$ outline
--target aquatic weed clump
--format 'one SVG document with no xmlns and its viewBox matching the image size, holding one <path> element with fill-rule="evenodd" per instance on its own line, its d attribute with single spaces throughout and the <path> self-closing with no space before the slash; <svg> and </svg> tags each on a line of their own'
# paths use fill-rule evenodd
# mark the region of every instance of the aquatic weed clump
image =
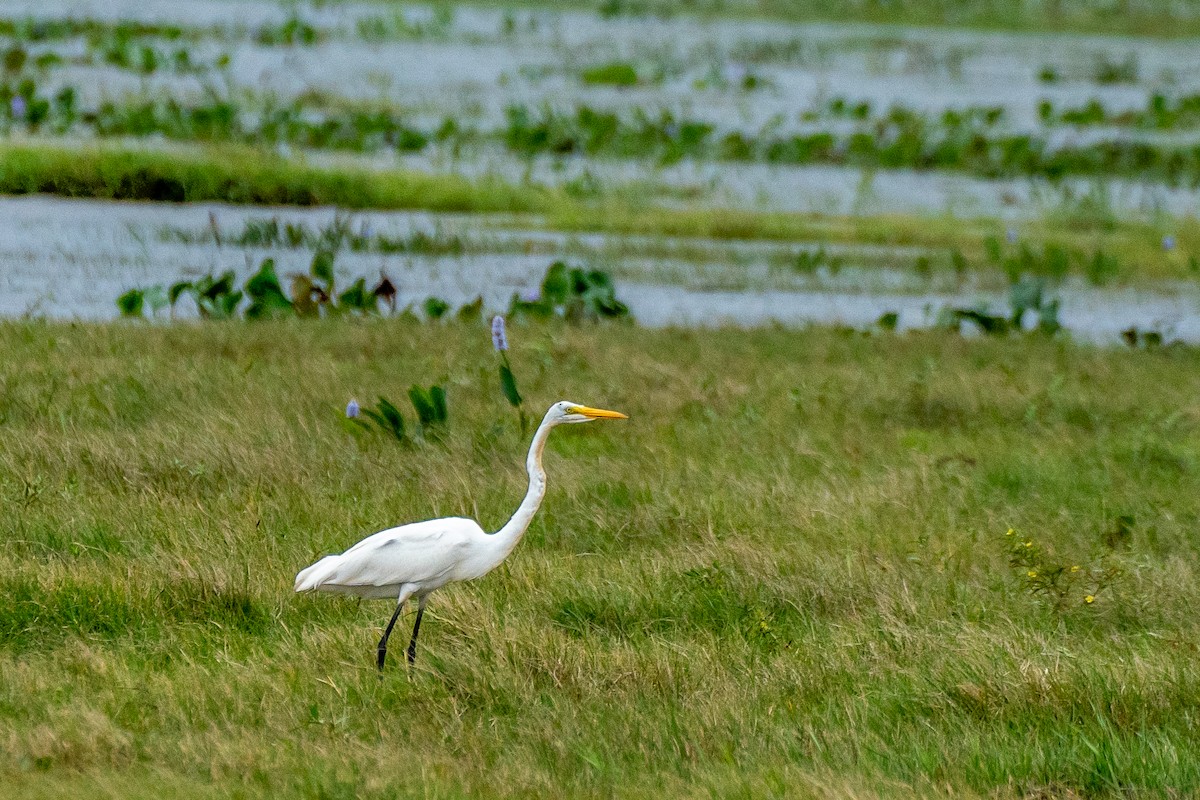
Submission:
<svg viewBox="0 0 1200 800">
<path fill-rule="evenodd" d="M 616 297 L 615 281 L 606 271 L 595 269 L 587 270 L 558 260 L 548 266 L 538 293 L 523 297 L 514 293 L 509 306 L 509 316 L 543 319 L 558 317 L 574 323 L 607 319 L 629 319 L 629 308 Z"/>
</svg>

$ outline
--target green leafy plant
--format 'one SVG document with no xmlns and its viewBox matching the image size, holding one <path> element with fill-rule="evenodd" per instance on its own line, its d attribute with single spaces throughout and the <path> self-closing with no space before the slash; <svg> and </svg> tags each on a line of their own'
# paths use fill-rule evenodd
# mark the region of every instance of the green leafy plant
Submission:
<svg viewBox="0 0 1200 800">
<path fill-rule="evenodd" d="M 250 305 L 245 311 L 245 319 L 262 319 L 290 315 L 294 313 L 293 304 L 284 293 L 275 270 L 275 259 L 267 258 L 261 263 L 260 268 L 245 284 L 245 291 L 250 300 Z"/>
<path fill-rule="evenodd" d="M 175 304 L 183 294 L 191 294 L 196 304 L 201 318 L 226 319 L 234 316 L 237 308 L 243 298 L 243 292 L 235 288 L 235 273 L 230 270 L 217 277 L 210 274 L 194 281 L 181 281 L 174 284 L 168 289 L 168 300 L 173 312 Z"/>
<path fill-rule="evenodd" d="M 366 288 L 365 278 L 360 278 L 338 297 L 339 303 L 342 308 L 349 310 L 354 310 L 364 313 L 368 313 L 377 309 L 377 293 Z"/>
<path fill-rule="evenodd" d="M 330 257 L 343 250 L 355 252 L 445 254 L 458 255 L 466 250 L 467 242 L 462 236 L 437 229 L 430 231 L 418 230 L 402 235 L 391 235 L 373 231 L 368 221 L 356 223 L 349 215 L 338 214 L 331 222 L 317 228 L 300 222 L 282 222 L 278 216 L 247 219 L 239 233 L 222 235 L 212 222 L 198 230 L 171 227 L 163 230 L 164 238 L 189 244 L 204 243 L 226 244 L 239 247 L 309 249 L 318 254 L 325 253 Z"/>
<path fill-rule="evenodd" d="M 1043 279 L 1026 276 L 1012 283 L 1009 292 L 1009 314 L 993 313 L 984 305 L 966 308 L 956 307 L 946 307 L 939 312 L 936 327 L 961 332 L 963 323 L 971 323 L 985 334 L 1002 336 L 1014 331 L 1021 332 L 1026 330 L 1026 318 L 1030 313 L 1037 319 L 1028 332 L 1052 336 L 1062 329 L 1059 318 L 1060 298 L 1049 296 Z"/>
<path fill-rule="evenodd" d="M 392 436 L 398 441 L 407 443 L 412 441 L 407 429 L 403 415 L 393 403 L 380 396 L 375 408 L 360 408 L 356 401 L 351 400 L 346 409 L 346 416 L 349 423 L 367 430 L 371 429 L 367 419 L 381 431 Z M 422 439 L 434 435 L 448 423 L 448 409 L 445 390 L 436 384 L 426 389 L 414 384 L 407 393 L 417 415 Z"/>
<path fill-rule="evenodd" d="M 252 320 L 284 316 L 317 317 L 324 313 L 352 312 L 361 314 L 376 313 L 381 299 L 395 310 L 396 288 L 383 273 L 376 287 L 368 290 L 365 278 L 360 278 L 341 294 L 336 293 L 333 250 L 319 248 L 314 255 L 308 273 L 292 275 L 288 294 L 283 290 L 273 258 L 263 259 L 257 272 L 246 281 L 242 290 L 236 288 L 234 272 L 228 271 L 219 276 L 208 275 L 194 281 L 179 281 L 166 290 L 160 285 L 131 289 L 116 299 L 122 317 L 142 317 L 148 306 L 152 314 L 169 305 L 173 311 L 178 299 L 186 294 L 192 296 L 201 317 L 207 319 L 234 318 L 244 297 L 250 300 L 244 311 L 245 319 Z M 448 304 L 437 316 L 449 309 Z"/>
<path fill-rule="evenodd" d="M 405 442 L 407 438 L 404 420 L 402 415 L 395 405 L 381 396 L 375 409 L 363 408 L 361 412 L 374 422 L 381 430 L 392 435 L 400 442 Z"/>
<path fill-rule="evenodd" d="M 128 291 L 119 296 L 116 301 L 119 311 L 122 317 L 129 317 L 140 318 L 143 316 L 144 302 L 144 290 L 135 288 Z"/>
<path fill-rule="evenodd" d="M 260 44 L 266 46 L 311 46 L 316 44 L 321 37 L 321 32 L 309 22 L 300 18 L 294 11 L 282 24 L 263 24 L 256 32 L 256 41 Z"/>
<path fill-rule="evenodd" d="M 542 282 L 539 296 L 535 299 L 522 299 L 515 294 L 510 304 L 510 314 L 537 318 L 562 317 L 570 322 L 593 321 L 601 319 L 626 318 L 629 314 L 628 307 L 616 298 L 614 283 L 608 273 L 600 270 L 587 270 L 577 267 L 572 267 L 561 261 L 556 261 L 549 266 Z"/>
<path fill-rule="evenodd" d="M 822 245 L 815 250 L 800 250 L 795 255 L 792 267 L 797 273 L 810 274 L 822 267 L 827 268 L 832 273 L 837 273 L 842 267 L 843 259 L 839 256 L 830 256 Z"/>
<path fill-rule="evenodd" d="M 523 399 L 518 389 L 516 380 L 507 356 L 508 346 L 504 316 L 497 315 L 493 319 L 491 328 L 494 350 L 499 354 L 500 362 L 498 370 L 502 392 L 509 404 L 517 410 L 521 435 L 525 434 L 528 421 L 523 405 Z"/>
<path fill-rule="evenodd" d="M 423 433 L 445 425 L 448 420 L 448 411 L 445 391 L 441 386 L 433 385 L 427 390 L 417 385 L 413 385 L 408 392 L 410 400 L 417 414 Z"/>
<path fill-rule="evenodd" d="M 425 300 L 422 307 L 427 317 L 431 320 L 440 320 L 451 308 L 450 304 L 440 298 L 430 296 Z"/>
<path fill-rule="evenodd" d="M 1021 330 L 1027 312 L 1034 314 L 1037 319 L 1035 331 L 1052 336 L 1062 328 L 1059 319 L 1060 298 L 1050 298 L 1046 292 L 1045 283 L 1042 279 L 1030 278 L 1023 278 L 1012 285 L 1009 292 L 1011 312 L 1010 323 L 1014 328 Z"/>
</svg>

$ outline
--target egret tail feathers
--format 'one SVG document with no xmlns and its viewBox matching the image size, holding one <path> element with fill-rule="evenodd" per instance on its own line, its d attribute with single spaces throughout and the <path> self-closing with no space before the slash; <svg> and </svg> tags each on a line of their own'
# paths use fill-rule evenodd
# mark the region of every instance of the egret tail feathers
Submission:
<svg viewBox="0 0 1200 800">
<path fill-rule="evenodd" d="M 294 592 L 303 592 L 316 590 L 335 572 L 341 557 L 340 555 L 331 555 L 323 558 L 298 573 L 295 580 Z"/>
</svg>

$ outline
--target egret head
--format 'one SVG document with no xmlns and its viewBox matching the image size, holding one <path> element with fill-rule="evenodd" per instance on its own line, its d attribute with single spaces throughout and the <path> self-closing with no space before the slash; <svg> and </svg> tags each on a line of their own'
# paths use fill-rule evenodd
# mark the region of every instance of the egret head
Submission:
<svg viewBox="0 0 1200 800">
<path fill-rule="evenodd" d="M 567 401 L 560 401 L 551 406 L 547 414 L 547 419 L 554 424 L 569 423 L 581 423 L 601 419 L 628 419 L 627 415 L 620 412 L 590 407 Z"/>
</svg>

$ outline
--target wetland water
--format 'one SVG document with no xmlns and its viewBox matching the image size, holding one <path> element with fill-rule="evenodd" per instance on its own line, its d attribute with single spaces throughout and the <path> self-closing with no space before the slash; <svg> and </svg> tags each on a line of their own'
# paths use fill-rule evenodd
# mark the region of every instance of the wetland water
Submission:
<svg viewBox="0 0 1200 800">
<path fill-rule="evenodd" d="M 316 165 L 404 166 L 471 176 L 490 175 L 676 207 L 812 212 L 847 215 L 934 214 L 1016 220 L 1045 218 L 1141 219 L 1172 228 L 1200 215 L 1200 193 L 1185 181 L 1151 181 L 1138 171 L 1057 179 L 1001 178 L 985 171 L 717 159 L 710 154 L 673 161 L 615 149 L 594 155 L 514 148 L 503 133 L 513 106 L 570 116 L 582 107 L 653 128 L 649 149 L 679 135 L 677 120 L 704 122 L 718 135 L 775 136 L 828 132 L 839 136 L 879 127 L 896 106 L 941 125 L 944 113 L 998 109 L 997 135 L 1032 134 L 1049 149 L 1122 141 L 1167 141 L 1184 148 L 1200 142 L 1200 116 L 1176 115 L 1165 129 L 1117 118 L 1200 93 L 1200 52 L 1191 41 L 1128 37 L 1020 34 L 894 26 L 783 23 L 746 20 L 601 16 L 595 13 L 455 7 L 449 12 L 418 4 L 112 0 L 10 0 L 1 12 L 10 19 L 127 21 L 183 27 L 177 34 L 138 34 L 135 44 L 166 54 L 157 68 L 139 71 L 112 32 L 21 37 L 19 24 L 1 45 L 27 47 L 31 65 L 24 68 L 46 99 L 69 87 L 84 111 L 100 104 L 213 103 L 253 127 L 271 109 L 295 103 L 300 115 L 336 122 L 351 109 L 381 109 L 426 133 L 447 122 L 480 135 L 404 149 L 386 138 L 350 150 L 306 150 L 298 154 Z M 914 275 L 915 249 L 555 234 L 537 229 L 537 220 L 362 212 L 351 219 L 380 233 L 458 237 L 460 247 L 414 247 L 408 253 L 342 252 L 336 258 L 339 284 L 385 272 L 399 285 L 402 307 L 435 295 L 457 305 L 481 295 L 492 310 L 505 308 L 511 295 L 534 291 L 549 262 L 559 257 L 610 271 L 637 320 L 646 325 L 872 324 L 885 312 L 896 312 L 901 329 L 930 325 L 943 307 L 1006 307 L 1006 287 L 993 278 Z M 107 320 L 117 314 L 114 299 L 126 290 L 233 269 L 243 279 L 268 255 L 276 259 L 281 279 L 307 269 L 311 250 L 230 246 L 202 237 L 212 214 L 226 235 L 267 216 L 326 227 L 335 211 L 107 203 L 28 197 L 0 201 L 0 314 Z M 1106 290 L 1071 282 L 1052 290 L 1062 301 L 1060 320 L 1076 338 L 1109 343 L 1130 326 L 1200 343 L 1199 303 L 1194 285 Z M 6 130 L 12 139 L 79 144 L 100 134 L 80 118 L 56 133 L 14 121 Z M 1081 108 L 1094 101 L 1103 109 L 1101 124 L 1067 125 L 1040 107 Z M 141 133 L 109 133 L 131 147 L 177 146 L 181 138 L 150 126 Z M 795 255 L 820 249 L 845 261 L 840 269 L 796 269 Z M 615 65 L 636 74 L 628 86 L 584 77 L 589 70 Z M 271 39 L 288 27 L 312 31 L 309 41 Z M 287 143 L 248 141 L 290 153 Z M 185 70 L 169 59 L 185 47 Z"/>
<path fill-rule="evenodd" d="M 401 308 L 435 295 L 457 306 L 482 295 L 489 310 L 505 310 L 512 295 L 535 291 L 554 251 L 577 249 L 587 264 L 619 258 L 618 293 L 641 325 L 671 326 L 843 324 L 863 329 L 887 312 L 898 312 L 900 329 L 930 326 L 941 308 L 985 305 L 998 311 L 1006 305 L 1006 293 L 999 288 L 931 287 L 904 275 L 876 271 L 870 276 L 822 275 L 772 280 L 769 262 L 781 246 L 675 239 L 665 241 L 636 236 L 617 241 L 598 235 L 572 237 L 511 227 L 511 219 L 375 212 L 353 215 L 352 226 L 399 238 L 421 231 L 433 237 L 462 236 L 462 252 L 450 255 L 422 254 L 340 253 L 337 262 L 337 279 L 344 287 L 360 275 L 373 280 L 383 269 L 399 287 Z M 281 278 L 308 270 L 311 250 L 239 247 L 207 241 L 184 242 L 179 232 L 202 239 L 214 219 L 227 238 L 244 229 L 245 222 L 272 216 L 318 229 L 335 221 L 336 211 L 87 201 L 31 197 L 0 200 L 0 315 L 105 321 L 117 317 L 115 298 L 129 288 L 179 280 L 232 269 L 244 280 L 267 255 L 275 258 Z M 1200 342 L 1200 295 L 1192 285 L 1157 290 L 1099 289 L 1069 284 L 1053 291 L 1063 300 L 1060 321 L 1075 339 L 1114 344 L 1126 327 L 1162 331 L 1167 339 Z M 605 255 L 605 248 L 657 244 L 667 248 L 665 257 Z M 187 319 L 196 313 L 182 300 L 178 315 Z M 696 253 L 711 252 L 712 263 L 697 262 Z"/>
<path fill-rule="evenodd" d="M 287 4 L 239 0 L 234 14 L 229 3 L 109 0 L 12 0 L 2 12 L 11 18 L 127 20 L 185 26 L 191 62 L 207 68 L 182 72 L 163 67 L 148 74 L 110 64 L 81 36 L 29 45 L 31 55 L 54 51 L 62 63 L 38 76 L 38 90 L 48 98 L 67 86 L 76 91 L 81 109 L 112 99 L 233 100 L 243 116 L 303 99 L 307 111 L 386 106 L 423 131 L 432 131 L 448 119 L 460 128 L 501 132 L 510 106 L 567 112 L 582 107 L 657 120 L 662 113 L 711 124 L 716 132 L 781 135 L 797 131 L 853 129 L 853 120 L 823 116 L 830 100 L 871 104 L 873 119 L 895 105 L 936 116 L 949 109 L 989 107 L 1003 110 L 1002 133 L 1040 132 L 1053 147 L 1162 135 L 1130 126 L 1115 129 L 1044 124 L 1037 110 L 1043 100 L 1063 109 L 1097 101 L 1111 113 L 1143 109 L 1155 93 L 1170 97 L 1200 93 L 1200 51 L 1193 42 L 1127 37 L 1021 34 L 863 25 L 803 24 L 712 19 L 616 17 L 579 13 L 458 7 L 449 16 L 415 3 L 396 8 L 377 3 Z M 837 213 L 945 212 L 1013 218 L 1037 216 L 1101 182 L 1104 202 L 1117 214 L 1200 216 L 1198 192 L 1123 176 L 1069 180 L 1060 185 L 1022 178 L 999 179 L 941 171 L 756 163 L 682 162 L 668 165 L 611 154 L 603 158 L 514 153 L 491 141 L 467 146 L 431 144 L 415 155 L 384 147 L 365 159 L 373 163 L 410 165 L 472 175 L 487 173 L 560 185 L 586 179 L 604 186 L 651 182 L 696 204 Z M 261 25 L 281 26 L 300 19 L 319 34 L 312 45 L 265 45 L 254 35 Z M 639 75 L 635 85 L 617 86 L 582 79 L 588 67 L 626 63 Z M 1195 125 L 1166 133 L 1186 145 L 1200 138 Z M 180 45 L 169 40 L 144 38 L 167 53 Z"/>
</svg>

